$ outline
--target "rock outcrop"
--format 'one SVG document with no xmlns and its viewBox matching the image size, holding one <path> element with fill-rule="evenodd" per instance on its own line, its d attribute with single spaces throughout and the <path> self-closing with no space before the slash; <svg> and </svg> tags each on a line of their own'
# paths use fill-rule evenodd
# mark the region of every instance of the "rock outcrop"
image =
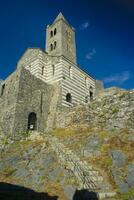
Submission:
<svg viewBox="0 0 134 200">
<path fill-rule="evenodd" d="M 22 132 L 21 141 L 14 141 L 14 138 L 8 138 L 1 135 L 0 150 L 1 148 L 0 177 L 0 181 L 23 186 L 39 192 L 46 192 L 52 196 L 58 196 L 60 200 L 73 200 L 76 194 L 81 193 L 82 189 L 94 192 L 100 194 L 98 198 L 103 198 L 111 200 L 134 200 L 134 115 L 134 90 L 128 91 L 116 88 L 112 88 L 105 90 L 96 96 L 94 100 L 89 104 L 85 106 L 81 105 L 75 107 L 65 108 L 57 108 L 50 117 L 55 127 L 53 131 L 49 133 L 43 133 L 39 134 L 31 133 L 30 137 Z M 55 115 L 55 111 L 57 116 L 55 122 L 52 120 Z M 48 123 L 48 127 L 52 128 L 52 124 Z M 51 111 L 54 110 L 52 106 Z"/>
</svg>

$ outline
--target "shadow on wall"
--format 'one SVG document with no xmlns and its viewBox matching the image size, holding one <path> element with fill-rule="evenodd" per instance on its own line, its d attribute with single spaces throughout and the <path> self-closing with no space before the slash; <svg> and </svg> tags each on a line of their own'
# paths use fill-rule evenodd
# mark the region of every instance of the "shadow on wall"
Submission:
<svg viewBox="0 0 134 200">
<path fill-rule="evenodd" d="M 90 191 L 89 191 L 85 189 L 81 190 L 76 190 L 76 191 L 73 197 L 73 200 L 99 200 L 97 193 Z"/>
<path fill-rule="evenodd" d="M 35 191 L 28 188 L 27 188 L 20 186 L 6 183 L 0 182 L 0 200 L 58 200 L 58 196 L 50 196 L 46 193 L 41 193 L 35 192 Z"/>
</svg>

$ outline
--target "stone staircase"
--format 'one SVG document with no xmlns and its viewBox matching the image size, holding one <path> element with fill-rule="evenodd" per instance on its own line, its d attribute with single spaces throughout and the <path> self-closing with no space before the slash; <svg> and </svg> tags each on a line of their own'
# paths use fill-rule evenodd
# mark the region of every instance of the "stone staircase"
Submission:
<svg viewBox="0 0 134 200">
<path fill-rule="evenodd" d="M 85 161 L 81 161 L 79 157 L 66 147 L 55 137 L 48 135 L 45 136 L 45 137 L 51 146 L 54 151 L 56 152 L 58 160 L 59 160 L 61 165 L 63 165 L 66 169 L 71 170 L 77 179 L 78 179 L 79 183 L 81 189 L 87 189 L 90 191 L 92 191 L 97 192 L 99 200 L 100 199 L 106 199 L 114 197 L 116 194 L 117 193 L 113 192 L 112 188 L 109 183 L 106 182 L 97 170 L 96 170 Z M 104 187 L 102 190 L 102 185 L 104 185 Z"/>
</svg>

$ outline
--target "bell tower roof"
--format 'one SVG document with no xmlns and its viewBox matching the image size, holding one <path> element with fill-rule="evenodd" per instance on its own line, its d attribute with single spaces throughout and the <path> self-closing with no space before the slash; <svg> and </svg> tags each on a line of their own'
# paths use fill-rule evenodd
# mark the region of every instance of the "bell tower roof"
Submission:
<svg viewBox="0 0 134 200">
<path fill-rule="evenodd" d="M 55 22 L 61 19 L 64 20 L 65 20 L 65 18 L 61 12 L 60 12 L 54 21 Z"/>
<path fill-rule="evenodd" d="M 71 27 L 71 26 L 65 18 L 61 12 L 60 12 L 56 18 L 55 17 L 54 23 L 55 23 L 60 20 L 62 20 Z"/>
</svg>

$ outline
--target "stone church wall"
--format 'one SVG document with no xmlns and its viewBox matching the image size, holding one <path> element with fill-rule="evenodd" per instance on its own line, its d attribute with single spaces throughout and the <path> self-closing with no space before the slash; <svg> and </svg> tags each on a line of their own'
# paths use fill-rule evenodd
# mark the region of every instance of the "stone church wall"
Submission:
<svg viewBox="0 0 134 200">
<path fill-rule="evenodd" d="M 0 134 L 11 134 L 13 131 L 15 116 L 15 111 L 17 98 L 18 94 L 19 82 L 20 73 L 20 69 L 17 70 L 9 76 L 6 80 L 1 82 L 0 89 Z M 2 89 L 3 87 L 4 85 L 4 90 Z"/>
<path fill-rule="evenodd" d="M 5 82 L 5 90 L 2 97 L 0 97 L 0 132 L 4 134 L 18 134 L 19 136 L 19 133 L 26 132 L 28 127 L 28 117 L 30 113 L 34 112 L 37 116 L 37 131 L 43 132 L 45 130 L 47 121 L 49 115 L 49 111 L 51 103 L 52 97 L 53 96 L 55 91 L 53 86 L 45 83 L 41 80 L 32 75 L 29 71 L 23 68 L 21 70 L 20 68 L 14 72 Z"/>
<path fill-rule="evenodd" d="M 37 131 L 43 132 L 45 128 L 47 120 L 49 114 L 49 110 L 51 102 L 52 97 L 54 93 L 54 87 L 45 83 L 31 74 L 28 70 L 23 69 L 20 76 L 19 90 L 18 93 L 16 109 L 15 118 L 15 126 L 14 128 L 16 133 L 27 131 L 28 125 L 28 119 L 29 113 L 33 113 L 32 112 L 36 113 L 37 117 Z"/>
</svg>

